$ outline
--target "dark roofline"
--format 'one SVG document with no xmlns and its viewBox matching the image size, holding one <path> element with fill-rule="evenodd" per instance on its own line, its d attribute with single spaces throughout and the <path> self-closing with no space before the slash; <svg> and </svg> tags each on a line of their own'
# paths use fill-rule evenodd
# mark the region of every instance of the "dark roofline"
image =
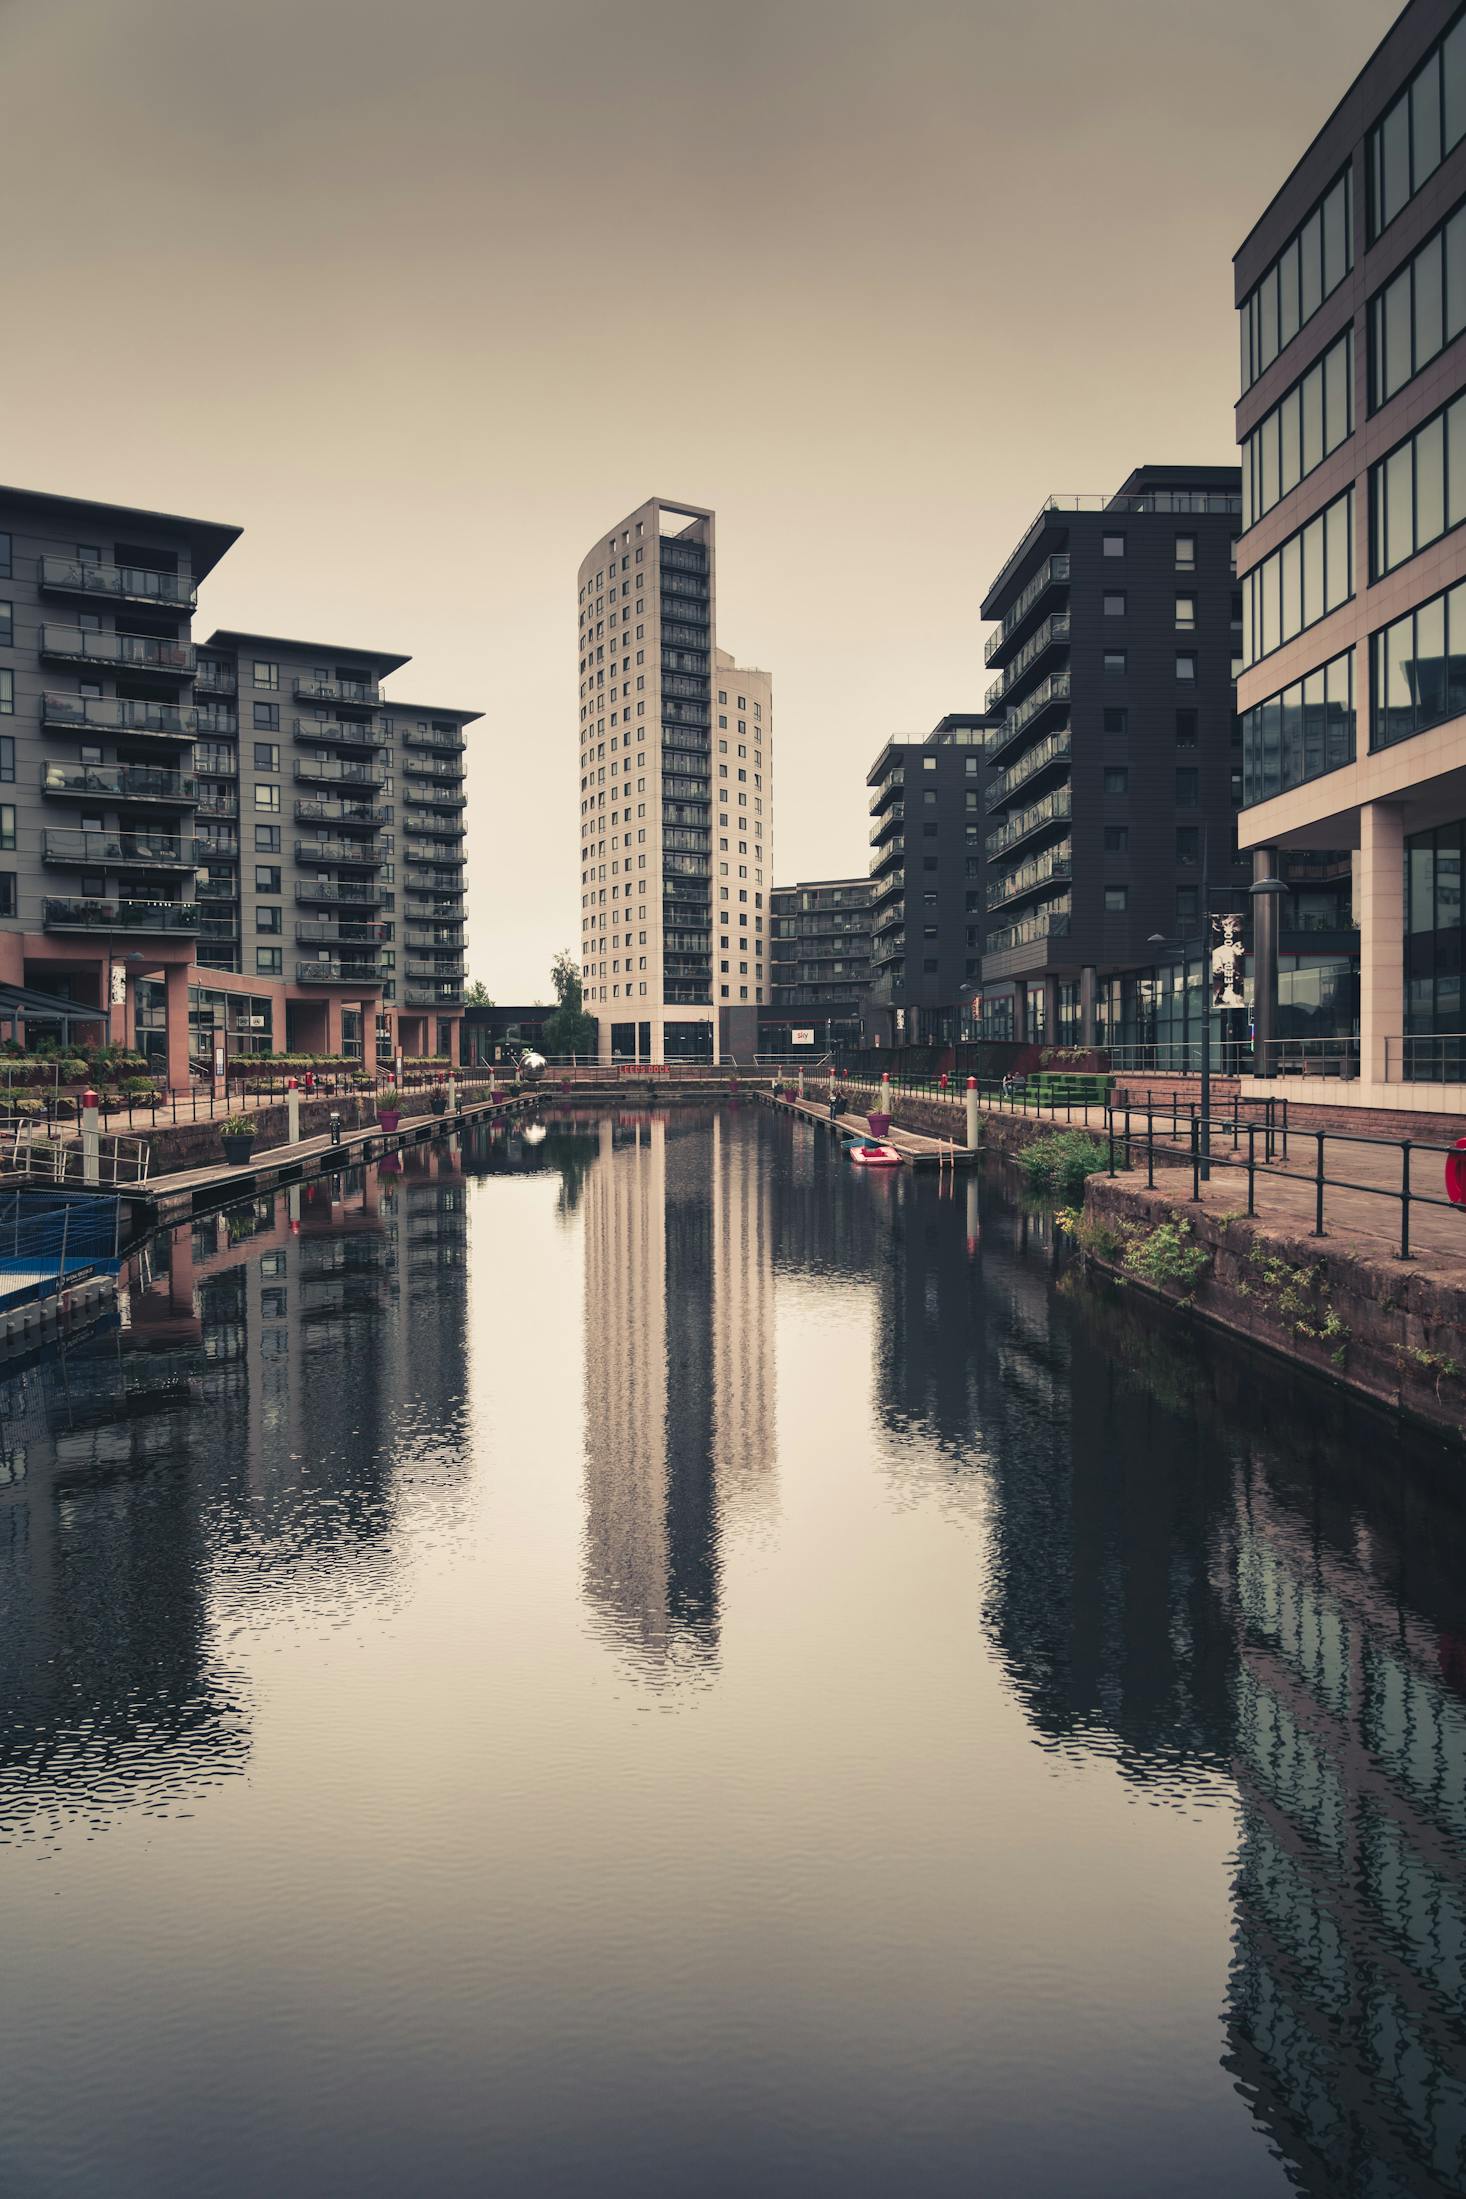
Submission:
<svg viewBox="0 0 1466 2199">
<path fill-rule="evenodd" d="M 189 543 L 193 580 L 204 579 L 244 531 L 241 526 L 203 520 L 153 509 L 129 506 L 95 499 L 6 485 L 0 487 L 0 501 L 55 516 L 63 512 L 142 524 L 152 531 L 178 531 Z"/>
<path fill-rule="evenodd" d="M 823 879 L 801 880 L 789 885 L 775 886 L 769 890 L 775 893 L 784 893 L 856 886 L 870 886 L 874 883 L 868 873 L 851 876 Z"/>
<path fill-rule="evenodd" d="M 219 628 L 212 634 L 202 646 L 237 648 L 244 644 L 266 646 L 284 651 L 315 652 L 356 660 L 381 667 L 382 677 L 412 661 L 410 656 L 338 644 L 329 644 L 314 640 L 266 635 L 254 632 Z"/>
<path fill-rule="evenodd" d="M 480 721 L 485 714 L 480 711 L 466 711 L 450 706 L 426 705 L 392 696 L 384 699 L 384 707 L 390 710 L 415 711 L 428 715 L 455 719 L 462 725 Z"/>
</svg>

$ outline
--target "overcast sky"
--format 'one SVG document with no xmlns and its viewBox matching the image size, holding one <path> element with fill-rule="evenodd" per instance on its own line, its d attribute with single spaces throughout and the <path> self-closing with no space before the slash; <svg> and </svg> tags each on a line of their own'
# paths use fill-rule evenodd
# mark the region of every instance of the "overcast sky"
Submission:
<svg viewBox="0 0 1466 2199">
<path fill-rule="evenodd" d="M 980 593 L 1048 492 L 1111 490 L 1135 463 L 1230 462 L 1236 369 L 1230 254 L 1398 10 L 1383 0 L 727 0 L 0 0 L 6 478 L 26 485 L 184 511 L 246 528 L 205 593 L 200 632 L 216 623 L 412 652 L 395 694 L 485 711 L 470 737 L 470 968 L 501 1002 L 545 997 L 551 952 L 578 939 L 575 569 L 596 536 L 651 493 L 714 507 L 719 519 L 719 642 L 775 676 L 777 879 L 865 869 L 865 769 L 886 737 L 982 704 Z"/>
</svg>

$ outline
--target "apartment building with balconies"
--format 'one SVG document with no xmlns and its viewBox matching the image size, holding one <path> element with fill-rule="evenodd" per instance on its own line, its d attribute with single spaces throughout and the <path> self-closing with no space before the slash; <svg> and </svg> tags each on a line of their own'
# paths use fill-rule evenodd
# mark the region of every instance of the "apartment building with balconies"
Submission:
<svg viewBox="0 0 1466 2199">
<path fill-rule="evenodd" d="M 869 877 L 799 882 L 791 886 L 773 888 L 770 900 L 772 936 L 769 1001 L 760 1018 L 760 1043 L 763 1053 L 824 1052 L 837 1043 L 859 1044 L 861 1004 L 869 988 L 873 883 Z"/>
<path fill-rule="evenodd" d="M 1203 877 L 1212 907 L 1241 907 L 1245 875 L 1236 865 L 1233 822 L 1241 788 L 1234 737 L 1233 683 L 1240 616 L 1231 559 L 1240 520 L 1240 481 L 1235 468 L 1143 466 L 1111 497 L 1050 497 L 987 591 L 981 615 L 996 622 L 984 655 L 997 674 L 985 698 L 992 720 L 983 858 L 981 990 L 972 1021 L 986 1035 L 1059 1044 L 1121 1043 L 1145 1017 L 1144 973 L 1153 971 L 1169 945 L 1200 929 Z"/>
<path fill-rule="evenodd" d="M 653 498 L 603 536 L 582 561 L 578 577 L 581 953 L 585 1008 L 597 1019 L 602 1057 L 656 1061 L 754 1053 L 770 980 L 768 882 L 772 878 L 773 738 L 771 675 L 736 663 L 716 642 L 715 522 L 712 511 Z"/>
<path fill-rule="evenodd" d="M 979 981 L 982 947 L 987 746 L 996 725 L 986 714 L 951 713 L 926 736 L 899 737 L 886 743 L 867 775 L 870 814 L 870 980 L 862 1010 L 863 1035 L 868 1043 L 942 1045 L 958 1038 Z"/>
<path fill-rule="evenodd" d="M 34 492 L 0 489 L 0 793 L 0 922 L 0 980 L 75 1009 L 94 1007 L 111 1040 L 140 1047 L 175 1084 L 219 1049 L 455 1053 L 462 1003 L 462 735 L 476 713 L 385 707 L 380 684 L 406 657 L 219 630 L 199 645 L 192 634 L 198 587 L 239 534 L 235 527 Z M 403 968 L 409 919 L 424 970 Z M 418 753 L 449 766 L 442 778 L 417 771 Z M 398 741 L 415 766 L 398 787 Z M 48 1011 L 35 1002 L 29 1027 L 44 1028 Z"/>
<path fill-rule="evenodd" d="M 1458 1112 L 1466 1073 L 1466 933 L 1460 880 L 1466 855 L 1466 545 L 1466 14 L 1448 0 L 1410 0 L 1234 256 L 1242 356 L 1237 428 L 1243 463 L 1244 521 L 1237 556 L 1246 623 L 1238 691 L 1244 787 L 1239 835 L 1255 866 L 1255 1068 L 1266 1089 L 1280 1068 L 1303 1072 L 1296 1096 Z M 1277 881 L 1303 864 L 1336 862 L 1347 850 L 1360 932 L 1358 1023 L 1301 1052 L 1279 1018 Z"/>
</svg>

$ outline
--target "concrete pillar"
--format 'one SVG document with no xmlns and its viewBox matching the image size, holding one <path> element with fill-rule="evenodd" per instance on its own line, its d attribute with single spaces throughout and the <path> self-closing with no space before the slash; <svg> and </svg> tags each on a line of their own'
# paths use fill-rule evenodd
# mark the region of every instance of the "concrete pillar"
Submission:
<svg viewBox="0 0 1466 2199">
<path fill-rule="evenodd" d="M 1044 1044 L 1055 1048 L 1059 1043 L 1058 992 L 1058 980 L 1055 975 L 1045 974 L 1043 981 L 1044 1013 Z"/>
<path fill-rule="evenodd" d="M 1278 984 L 1279 892 L 1277 873 L 1277 848 L 1261 847 L 1253 849 L 1252 920 L 1253 1014 L 1253 1074 L 1266 1078 L 1276 1074 L 1277 1062 L 1275 1050 Z"/>
<path fill-rule="evenodd" d="M 189 1039 L 189 989 L 191 970 L 188 964 L 170 964 L 165 966 L 165 986 L 167 1037 L 167 1081 L 174 1090 L 187 1090 L 190 1080 Z"/>
<path fill-rule="evenodd" d="M 1093 965 L 1081 966 L 1079 1003 L 1080 1019 L 1080 1044 L 1092 1049 L 1097 1043 L 1097 968 Z"/>
<path fill-rule="evenodd" d="M 1020 979 L 1015 982 L 1013 996 L 1013 1036 L 1016 1043 L 1026 1043 L 1029 1035 L 1028 1030 L 1026 982 Z"/>
<path fill-rule="evenodd" d="M 100 1182 L 100 1116 L 96 1093 L 89 1089 L 84 1093 L 81 1114 L 83 1170 L 83 1183 L 90 1188 L 98 1187 Z"/>
<path fill-rule="evenodd" d="M 1382 1082 L 1387 1074 L 1387 1056 L 1392 1055 L 1397 1076 L 1405 1018 L 1404 950 L 1404 813 L 1398 804 L 1376 801 L 1361 808 L 1358 895 L 1360 930 L 1360 1049 L 1362 1077 Z"/>
<path fill-rule="evenodd" d="M 328 1055 L 340 1055 L 342 1041 L 341 1000 L 335 993 L 328 995 L 324 1003 L 323 1033 L 321 1050 Z"/>
</svg>

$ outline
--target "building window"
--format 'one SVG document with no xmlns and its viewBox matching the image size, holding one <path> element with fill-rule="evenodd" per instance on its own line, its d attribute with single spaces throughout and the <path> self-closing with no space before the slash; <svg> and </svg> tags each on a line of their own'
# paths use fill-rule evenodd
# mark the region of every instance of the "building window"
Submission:
<svg viewBox="0 0 1466 2199">
<path fill-rule="evenodd" d="M 1249 389 L 1343 279 L 1353 264 L 1351 169 L 1344 168 L 1239 307 L 1242 391 Z"/>
<path fill-rule="evenodd" d="M 1250 527 L 1305 478 L 1354 431 L 1352 326 L 1323 354 L 1264 417 L 1244 440 L 1241 451 L 1244 530 Z"/>
<path fill-rule="evenodd" d="M 1424 604 L 1372 636 L 1373 688 L 1371 747 L 1376 750 L 1393 745 L 1446 720 L 1466 713 L 1466 582 Z"/>
<path fill-rule="evenodd" d="M 1370 470 L 1371 518 L 1371 569 L 1376 580 L 1466 520 L 1466 397 L 1465 393 L 1425 423 Z"/>
<path fill-rule="evenodd" d="M 254 848 L 257 853 L 281 853 L 281 827 L 256 824 L 254 828 Z"/>
<path fill-rule="evenodd" d="M 1128 854 L 1128 826 L 1120 825 L 1108 825 L 1103 828 L 1103 847 L 1107 854 Z"/>
<path fill-rule="evenodd" d="M 1461 207 L 1432 235 L 1370 301 L 1368 309 L 1369 371 L 1369 402 L 1372 411 L 1387 402 L 1466 327 L 1466 206 Z"/>
<path fill-rule="evenodd" d="M 1175 798 L 1177 807 L 1192 808 L 1199 806 L 1200 792 L 1200 770 L 1194 766 L 1182 766 L 1175 770 Z"/>
<path fill-rule="evenodd" d="M 1175 719 L 1176 747 L 1184 749 L 1193 749 L 1199 745 L 1199 713 L 1194 708 L 1178 709 Z"/>
<path fill-rule="evenodd" d="M 1102 728 L 1105 735 L 1125 736 L 1128 731 L 1128 709 L 1121 707 L 1106 707 L 1102 713 Z"/>
<path fill-rule="evenodd" d="M 1192 535 L 1177 535 L 1175 539 L 1174 562 L 1177 571 L 1190 571 L 1196 568 L 1196 537 Z"/>
<path fill-rule="evenodd" d="M 1351 487 L 1243 577 L 1243 661 L 1254 664 L 1338 608 L 1352 596 L 1353 491 Z"/>
<path fill-rule="evenodd" d="M 14 672 L 8 668 L 0 668 L 0 714 L 14 715 Z"/>
<path fill-rule="evenodd" d="M 12 577 L 13 561 L 13 546 L 11 534 L 7 531 L 0 531 L 0 577 L 7 578 Z"/>
<path fill-rule="evenodd" d="M 280 768 L 280 749 L 278 744 L 255 742 L 254 747 L 254 764 L 257 771 L 278 772 Z"/>
<path fill-rule="evenodd" d="M 0 600 L 0 647 L 12 647 L 14 638 L 13 603 L 7 600 Z"/>
<path fill-rule="evenodd" d="M 1197 677 L 1197 656 L 1194 651 L 1177 652 L 1175 663 L 1176 678 L 1181 683 L 1194 684 Z"/>
<path fill-rule="evenodd" d="M 1466 17 L 1459 17 L 1370 131 L 1366 142 L 1368 240 L 1372 245 L 1466 133 Z"/>
<path fill-rule="evenodd" d="M 282 910 L 280 906 L 260 905 L 256 907 L 255 927 L 258 932 L 264 934 L 279 934 L 283 931 Z"/>
<path fill-rule="evenodd" d="M 257 946 L 255 950 L 255 973 L 266 976 L 279 976 L 283 974 L 283 949 L 278 947 L 265 947 Z"/>
<path fill-rule="evenodd" d="M 1124 797 L 1128 792 L 1128 767 L 1120 766 L 1106 766 L 1103 772 L 1103 791 L 1106 797 Z"/>
<path fill-rule="evenodd" d="M 252 720 L 254 728 L 261 731 L 272 731 L 280 729 L 280 710 L 278 704 L 255 702 L 252 707 Z"/>
<path fill-rule="evenodd" d="M 254 789 L 254 806 L 256 810 L 278 812 L 281 808 L 281 789 L 277 785 L 257 784 Z"/>
<path fill-rule="evenodd" d="M 1106 617 L 1124 617 L 1126 610 L 1126 597 L 1124 592 L 1106 592 L 1102 598 L 1103 612 Z"/>
<path fill-rule="evenodd" d="M 1178 864 L 1185 867 L 1195 867 L 1200 861 L 1200 827 L 1187 825 L 1176 828 L 1175 841 L 1175 857 Z"/>
<path fill-rule="evenodd" d="M 1178 630 L 1194 630 L 1197 622 L 1196 599 L 1193 595 L 1178 595 L 1175 599 L 1175 625 Z"/>
<path fill-rule="evenodd" d="M 1103 906 L 1106 913 L 1124 913 L 1128 906 L 1128 887 L 1123 885 L 1105 885 L 1104 890 Z"/>
<path fill-rule="evenodd" d="M 255 687 L 270 690 L 279 690 L 279 664 L 257 660 L 253 664 L 253 683 Z"/>
<path fill-rule="evenodd" d="M 0 850 L 14 851 L 17 845 L 16 834 L 16 810 L 13 804 L 2 804 L 0 808 Z"/>
<path fill-rule="evenodd" d="M 282 871 L 280 865 L 256 865 L 254 876 L 255 891 L 260 894 L 277 895 L 282 891 Z"/>
<path fill-rule="evenodd" d="M 2 736 L 0 740 L 0 783 L 13 783 L 15 779 L 15 742 L 13 736 Z"/>
<path fill-rule="evenodd" d="M 1102 555 L 1107 558 L 1120 558 L 1124 556 L 1126 539 L 1124 533 L 1105 533 L 1102 538 Z"/>
<path fill-rule="evenodd" d="M 1176 924 L 1179 931 L 1186 931 L 1194 927 L 1199 920 L 1200 912 L 1200 889 L 1195 886 L 1183 886 L 1176 889 Z"/>
<path fill-rule="evenodd" d="M 1244 802 L 1254 804 L 1331 771 L 1354 759 L 1356 747 L 1352 649 L 1242 715 Z"/>
<path fill-rule="evenodd" d="M 1127 665 L 1127 652 L 1123 649 L 1107 650 L 1103 653 L 1103 667 L 1105 674 L 1115 676 L 1124 675 Z"/>
</svg>

